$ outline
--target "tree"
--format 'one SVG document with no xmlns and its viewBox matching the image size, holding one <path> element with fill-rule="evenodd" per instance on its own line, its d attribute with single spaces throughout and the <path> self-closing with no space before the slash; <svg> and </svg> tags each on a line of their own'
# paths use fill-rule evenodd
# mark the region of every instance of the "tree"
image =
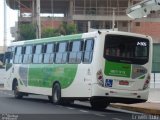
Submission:
<svg viewBox="0 0 160 120">
<path fill-rule="evenodd" d="M 47 28 L 43 30 L 42 33 L 42 38 L 50 37 L 59 36 L 60 34 L 58 30 L 56 29 L 51 28 Z"/>
<path fill-rule="evenodd" d="M 72 23 L 69 23 L 63 22 L 59 29 L 60 33 L 63 35 L 76 34 L 77 32 L 77 28 L 76 24 Z"/>
<path fill-rule="evenodd" d="M 63 22 L 59 28 L 57 29 L 51 28 L 47 28 L 42 30 L 42 38 L 52 37 L 62 35 L 66 35 L 73 34 L 77 33 L 77 28 L 75 24 L 73 23 L 69 23 Z"/>
<path fill-rule="evenodd" d="M 32 24 L 22 24 L 19 26 L 19 30 L 20 36 L 19 40 L 29 40 L 37 38 L 36 37 L 36 29 L 34 25 Z"/>
<path fill-rule="evenodd" d="M 63 22 L 61 26 L 57 29 L 51 28 L 46 28 L 42 30 L 42 34 L 41 37 L 44 38 L 57 36 L 62 35 L 68 35 L 77 33 L 77 28 L 76 24 L 72 23 L 69 23 Z M 21 24 L 19 27 L 19 31 L 20 35 L 19 40 L 28 40 L 35 39 L 36 37 L 36 29 L 35 25 L 31 24 Z"/>
</svg>

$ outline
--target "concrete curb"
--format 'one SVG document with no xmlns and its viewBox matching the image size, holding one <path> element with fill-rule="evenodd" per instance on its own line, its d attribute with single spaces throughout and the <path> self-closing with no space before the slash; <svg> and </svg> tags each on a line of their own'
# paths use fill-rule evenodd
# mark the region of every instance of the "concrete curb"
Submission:
<svg viewBox="0 0 160 120">
<path fill-rule="evenodd" d="M 128 110 L 138 112 L 146 113 L 147 114 L 160 115 L 160 109 L 149 108 L 145 107 L 140 107 L 126 104 L 122 104 L 116 103 L 117 104 L 112 104 L 109 106 L 116 108 Z"/>
</svg>

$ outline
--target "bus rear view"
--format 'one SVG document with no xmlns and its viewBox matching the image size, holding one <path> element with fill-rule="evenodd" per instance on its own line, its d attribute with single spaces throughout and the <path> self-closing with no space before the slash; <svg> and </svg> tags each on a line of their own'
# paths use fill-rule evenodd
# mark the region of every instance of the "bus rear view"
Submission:
<svg viewBox="0 0 160 120">
<path fill-rule="evenodd" d="M 104 39 L 103 63 L 104 61 L 103 68 L 99 70 L 97 70 L 97 80 L 98 86 L 97 93 L 103 93 L 99 96 L 103 96 L 105 100 L 109 103 L 119 102 L 120 103 L 136 103 L 143 102 L 147 101 L 148 98 L 151 68 L 151 60 L 152 53 L 151 55 L 152 49 L 151 38 L 146 36 L 142 35 L 127 33 L 113 33 L 109 32 L 111 33 L 105 35 Z M 96 94 L 94 98 L 98 99 L 98 95 L 97 97 Z"/>
</svg>

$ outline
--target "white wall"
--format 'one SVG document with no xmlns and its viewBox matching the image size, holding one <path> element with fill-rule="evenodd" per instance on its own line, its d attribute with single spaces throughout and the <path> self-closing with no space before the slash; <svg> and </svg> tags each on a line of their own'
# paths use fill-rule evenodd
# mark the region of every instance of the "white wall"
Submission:
<svg viewBox="0 0 160 120">
<path fill-rule="evenodd" d="M 149 87 L 154 88 L 160 88 L 160 73 L 156 73 L 152 73 L 151 76 L 151 86 Z M 154 78 L 154 74 L 155 74 L 155 81 Z"/>
</svg>

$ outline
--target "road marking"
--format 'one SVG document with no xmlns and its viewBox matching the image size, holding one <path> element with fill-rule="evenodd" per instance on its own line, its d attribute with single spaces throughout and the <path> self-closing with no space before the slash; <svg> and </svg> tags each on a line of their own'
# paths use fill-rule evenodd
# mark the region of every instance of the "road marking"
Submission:
<svg viewBox="0 0 160 120">
<path fill-rule="evenodd" d="M 85 110 L 80 110 L 80 111 L 85 113 L 90 112 Z"/>
<path fill-rule="evenodd" d="M 114 120 L 121 120 L 123 119 L 115 118 L 111 118 Z"/>
<path fill-rule="evenodd" d="M 57 107 L 61 107 L 61 108 L 65 106 L 58 105 L 54 105 Z"/>
<path fill-rule="evenodd" d="M 101 114 L 94 114 L 94 115 L 102 117 L 105 117 L 105 115 Z"/>
<path fill-rule="evenodd" d="M 69 107 L 65 107 L 68 109 L 74 109 L 76 108 Z"/>
</svg>

